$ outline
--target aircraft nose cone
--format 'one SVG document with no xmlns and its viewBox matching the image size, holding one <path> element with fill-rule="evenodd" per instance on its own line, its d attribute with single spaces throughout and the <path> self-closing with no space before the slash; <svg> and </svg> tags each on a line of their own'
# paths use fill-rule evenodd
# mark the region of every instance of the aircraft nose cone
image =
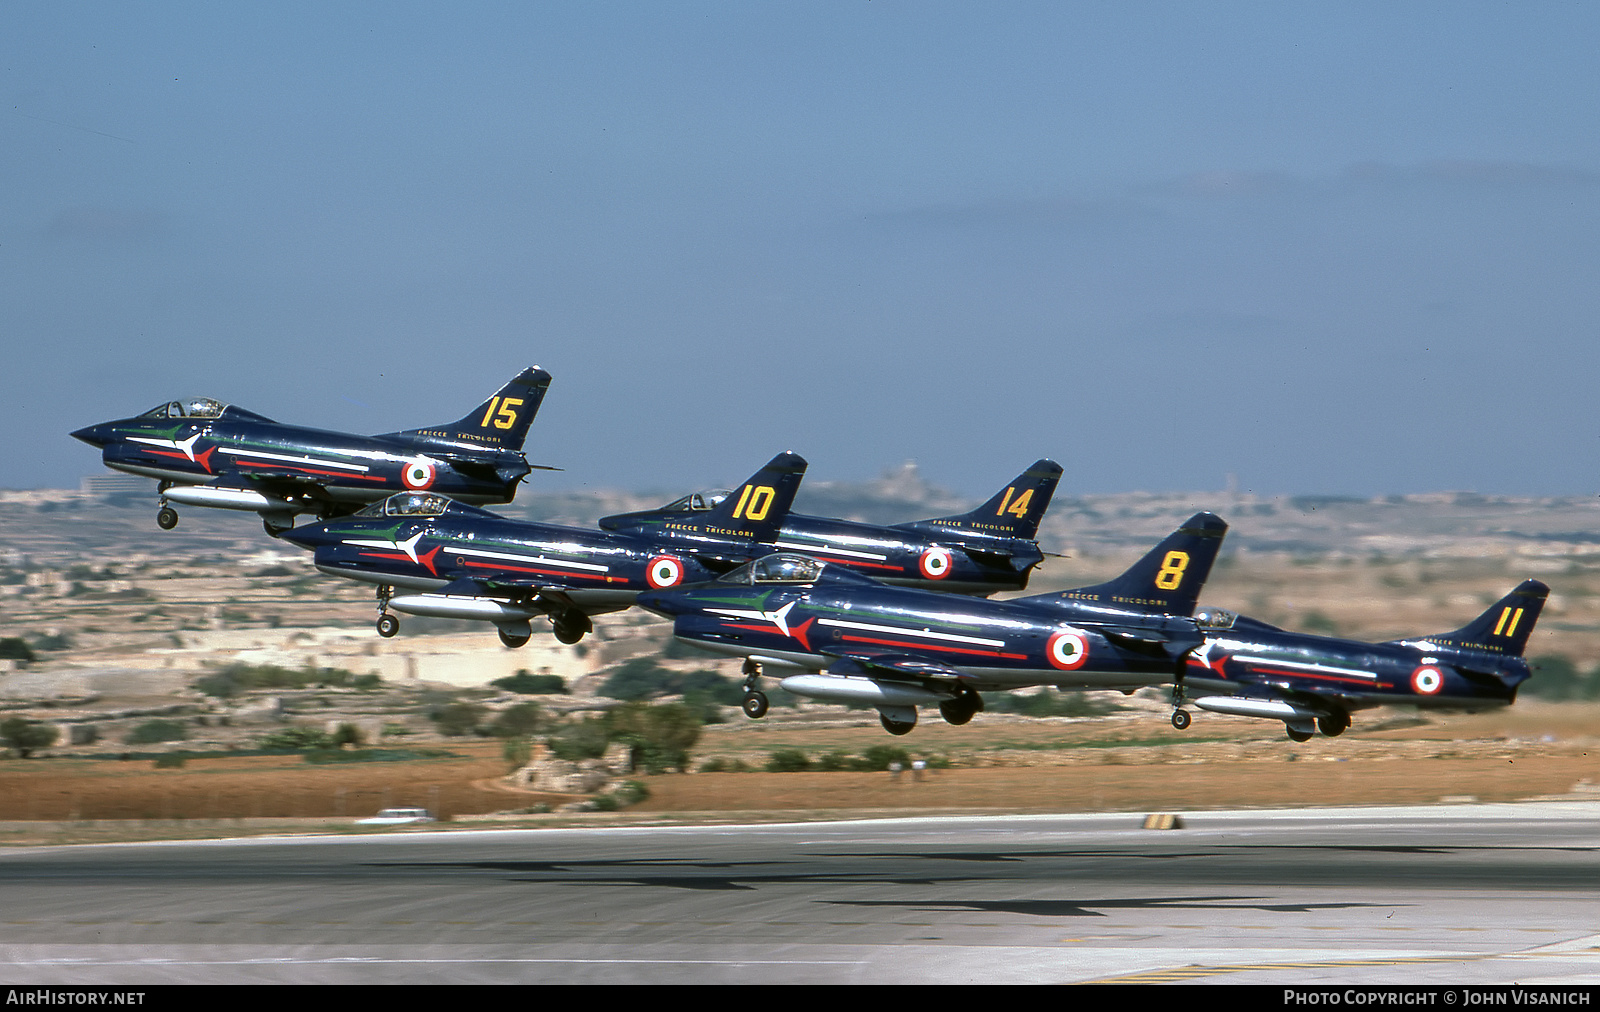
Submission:
<svg viewBox="0 0 1600 1012">
<path fill-rule="evenodd" d="M 95 447 L 104 447 L 109 441 L 104 425 L 92 425 L 69 433 L 72 437 Z"/>
</svg>

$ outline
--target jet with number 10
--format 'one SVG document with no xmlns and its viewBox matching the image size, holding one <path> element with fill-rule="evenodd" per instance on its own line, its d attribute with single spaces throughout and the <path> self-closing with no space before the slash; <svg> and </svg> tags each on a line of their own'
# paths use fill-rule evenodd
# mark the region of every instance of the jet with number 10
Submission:
<svg viewBox="0 0 1600 1012">
<path fill-rule="evenodd" d="M 1032 568 L 1045 558 L 1034 539 L 1063 472 L 1060 465 L 1049 459 L 1040 459 L 979 507 L 964 514 L 887 526 L 789 513 L 767 550 L 771 552 L 798 552 L 862 573 L 887 584 L 984 596 L 1000 591 L 1025 589 Z M 660 509 L 608 516 L 598 522 L 603 530 L 649 538 L 670 535 L 675 527 L 719 507 L 730 493 L 715 491 L 690 494 Z"/>
<path fill-rule="evenodd" d="M 532 636 L 531 618 L 548 617 L 558 640 L 573 644 L 592 628 L 590 616 L 629 608 L 640 591 L 705 580 L 768 551 L 762 542 L 775 536 L 805 472 L 806 461 L 794 453 L 779 454 L 715 510 L 687 518 L 650 538 L 505 518 L 432 492 L 399 493 L 349 516 L 300 525 L 283 534 L 284 539 L 314 552 L 314 564 L 322 572 L 378 585 L 378 634 L 389 638 L 399 631 L 399 621 L 388 609 L 417 615 L 480 620 L 494 623 L 505 646 L 520 647 Z"/>
<path fill-rule="evenodd" d="M 325 518 L 344 515 L 398 491 L 434 491 L 468 503 L 505 503 L 513 500 L 519 482 L 534 469 L 520 451 L 551 380 L 550 374 L 535 366 L 524 370 L 482 404 L 456 422 L 368 437 L 287 425 L 239 407 L 204 398 L 162 404 L 138 416 L 87 426 L 71 435 L 101 449 L 106 467 L 159 480 L 162 500 L 156 523 L 169 531 L 179 522 L 171 503 L 257 512 L 274 537 L 291 527 L 300 513 Z"/>
</svg>

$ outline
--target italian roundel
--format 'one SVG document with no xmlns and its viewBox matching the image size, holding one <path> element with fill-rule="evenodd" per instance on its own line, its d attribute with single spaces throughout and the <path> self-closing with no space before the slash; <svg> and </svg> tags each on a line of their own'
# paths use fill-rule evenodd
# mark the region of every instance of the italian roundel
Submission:
<svg viewBox="0 0 1600 1012">
<path fill-rule="evenodd" d="M 1050 664 L 1058 669 L 1075 670 L 1082 667 L 1088 660 L 1088 642 L 1085 633 L 1075 629 L 1065 629 L 1056 632 L 1049 637 L 1046 646 L 1046 657 Z"/>
<path fill-rule="evenodd" d="M 932 580 L 939 580 L 945 578 L 952 569 L 952 555 L 949 550 L 941 547 L 930 547 L 923 552 L 919 561 L 920 570 L 925 577 Z"/>
<path fill-rule="evenodd" d="M 683 563 L 673 556 L 662 555 L 652 558 L 647 567 L 646 575 L 649 586 L 654 589 L 659 589 L 674 586 L 683 580 Z"/>
<path fill-rule="evenodd" d="M 1423 666 L 1415 670 L 1411 677 L 1411 686 L 1416 693 L 1424 695 L 1433 695 L 1440 692 L 1444 684 L 1444 677 L 1440 669 L 1430 666 Z"/>
<path fill-rule="evenodd" d="M 402 481 L 406 488 L 412 490 L 424 490 L 430 488 L 435 481 L 436 471 L 433 462 L 425 458 L 416 458 L 406 463 L 402 470 Z"/>
</svg>

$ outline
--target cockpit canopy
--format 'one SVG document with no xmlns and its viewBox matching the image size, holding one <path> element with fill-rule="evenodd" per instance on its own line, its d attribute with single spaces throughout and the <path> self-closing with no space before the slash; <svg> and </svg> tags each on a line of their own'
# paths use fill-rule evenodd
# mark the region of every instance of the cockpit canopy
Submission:
<svg viewBox="0 0 1600 1012">
<path fill-rule="evenodd" d="M 143 418 L 204 419 L 219 418 L 228 405 L 210 398 L 195 398 L 182 401 L 174 401 L 154 407 L 137 417 Z"/>
<path fill-rule="evenodd" d="M 708 511 L 717 507 L 731 494 L 731 490 L 708 490 L 689 494 L 661 508 L 662 512 L 685 512 Z"/>
<path fill-rule="evenodd" d="M 1194 613 L 1194 620 L 1197 627 L 1204 630 L 1223 630 L 1232 628 L 1238 618 L 1237 613 L 1218 608 L 1203 608 Z"/>
<path fill-rule="evenodd" d="M 719 579 L 723 582 L 762 585 L 786 584 L 795 585 L 816 583 L 826 564 L 808 556 L 786 553 L 780 553 L 763 557 L 734 570 Z"/>
<path fill-rule="evenodd" d="M 365 517 L 434 517 L 444 514 L 453 502 L 448 497 L 440 494 L 427 492 L 401 492 L 369 505 L 358 511 L 353 515 Z"/>
</svg>

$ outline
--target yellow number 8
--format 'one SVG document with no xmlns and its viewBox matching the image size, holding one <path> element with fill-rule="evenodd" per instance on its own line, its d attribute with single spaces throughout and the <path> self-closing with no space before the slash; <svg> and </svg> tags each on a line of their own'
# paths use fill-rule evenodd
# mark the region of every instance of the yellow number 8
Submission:
<svg viewBox="0 0 1600 1012">
<path fill-rule="evenodd" d="M 1161 566 L 1156 575 L 1154 583 L 1157 588 L 1166 591 L 1176 590 L 1182 581 L 1183 575 L 1189 562 L 1189 557 L 1187 553 L 1179 551 L 1170 551 L 1164 558 Z"/>
</svg>

